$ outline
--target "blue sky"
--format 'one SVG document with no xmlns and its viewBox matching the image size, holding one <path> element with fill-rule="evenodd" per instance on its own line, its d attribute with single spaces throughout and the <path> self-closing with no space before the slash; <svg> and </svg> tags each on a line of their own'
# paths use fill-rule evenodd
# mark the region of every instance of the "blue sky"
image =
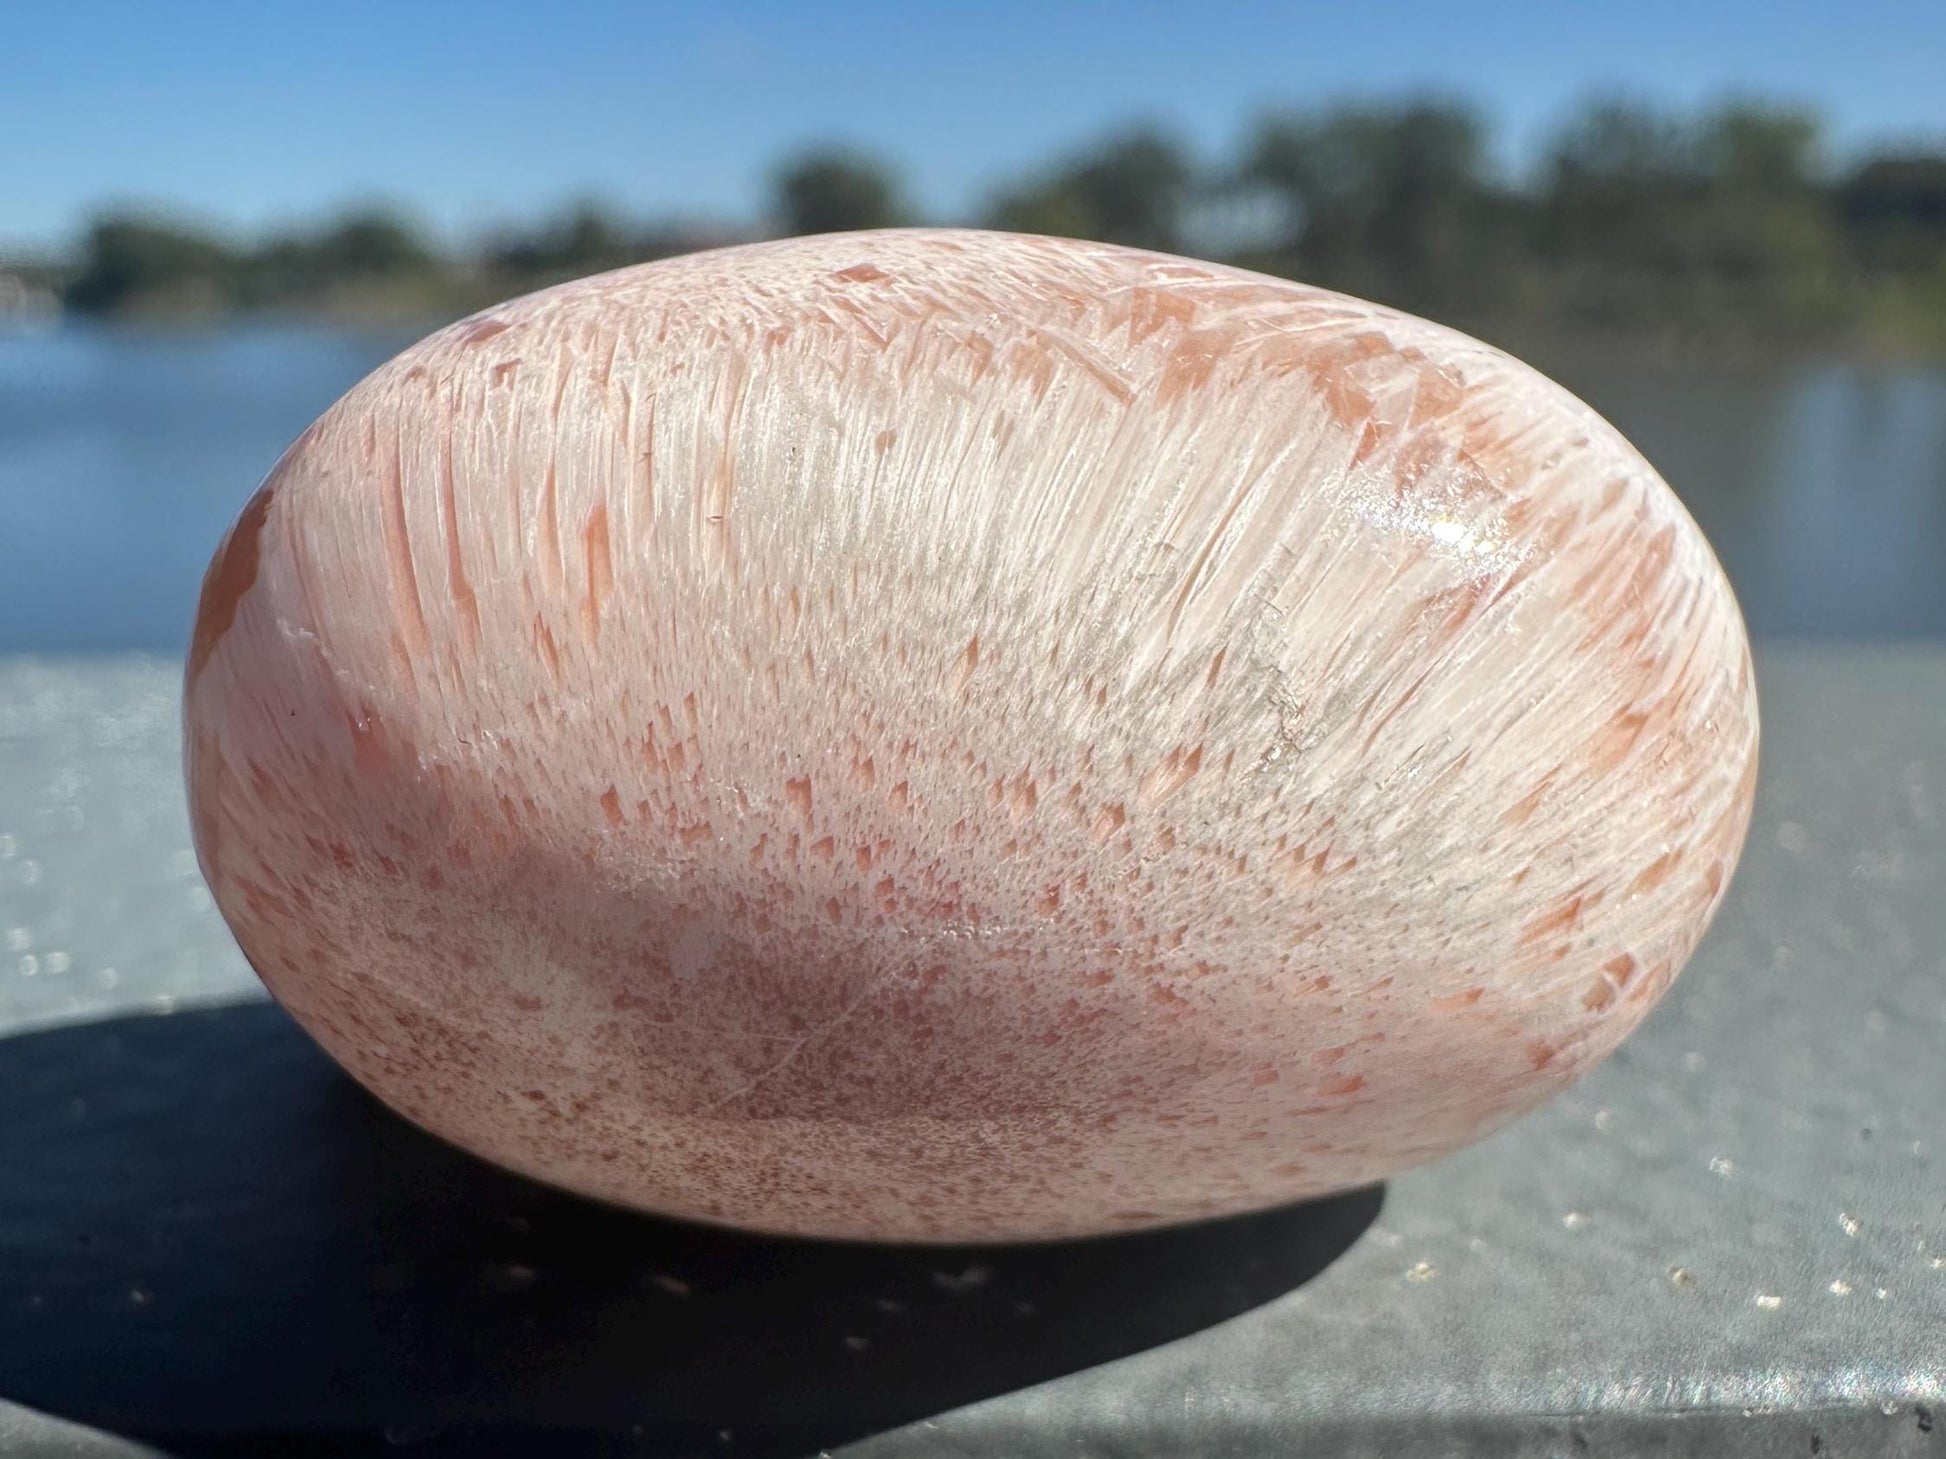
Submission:
<svg viewBox="0 0 1946 1459">
<path fill-rule="evenodd" d="M 0 245 L 50 247 L 70 238 L 89 210 L 108 203 L 151 203 L 241 230 L 307 218 L 349 199 L 394 199 L 451 237 L 593 193 L 635 212 L 742 218 L 758 210 L 774 160 L 809 141 L 867 145 L 901 166 L 917 200 L 936 216 L 966 215 L 1001 180 L 1120 123 L 1155 118 L 1209 155 L 1221 154 L 1266 106 L 1431 90 L 1473 97 L 1496 122 L 1510 167 L 1534 157 L 1566 105 L 1592 91 L 1620 91 L 1681 106 L 1752 91 L 1817 105 L 1841 153 L 1885 140 L 1946 138 L 1946 5 L 1937 0 L 1707 0 L 1555 3 L 1087 4 L 1001 0 L 955 7 L 840 0 L 716 6 L 427 0 L 160 4 L 121 0 L 0 0 Z"/>
</svg>

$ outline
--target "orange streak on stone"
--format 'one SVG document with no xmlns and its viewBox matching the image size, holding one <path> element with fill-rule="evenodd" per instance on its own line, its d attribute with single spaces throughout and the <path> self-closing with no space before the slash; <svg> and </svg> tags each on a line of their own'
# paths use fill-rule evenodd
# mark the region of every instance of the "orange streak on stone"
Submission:
<svg viewBox="0 0 1946 1459">
<path fill-rule="evenodd" d="M 259 568 L 259 540 L 273 497 L 273 487 L 266 483 L 251 497 L 215 556 L 203 582 L 188 661 L 186 681 L 193 684 L 232 625 L 242 599 L 256 581 Z"/>
<path fill-rule="evenodd" d="M 599 642 L 603 608 L 613 588 L 613 572 L 607 510 L 605 505 L 597 504 L 592 510 L 583 531 L 586 589 L 581 605 L 582 627 L 590 643 Z"/>
</svg>

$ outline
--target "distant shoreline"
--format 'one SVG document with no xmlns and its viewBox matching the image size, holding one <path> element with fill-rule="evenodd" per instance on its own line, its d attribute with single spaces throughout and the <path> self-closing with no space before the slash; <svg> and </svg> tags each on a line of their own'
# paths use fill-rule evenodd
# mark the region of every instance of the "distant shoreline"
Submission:
<svg viewBox="0 0 1946 1459">
<path fill-rule="evenodd" d="M 1722 371 L 1735 374 L 1767 373 L 1815 360 L 1873 366 L 1946 365 L 1946 331 L 1931 339 L 1881 338 L 1854 330 L 1776 337 L 1645 329 L 1601 329 L 1566 321 L 1503 316 L 1435 320 L 1539 366 L 1600 363 Z M 460 319 L 534 290 L 472 290 L 438 307 L 373 308 L 368 304 L 211 311 L 132 310 L 107 315 L 57 311 L 11 317 L 0 310 L 0 340 L 12 335 L 78 332 L 164 337 L 275 330 L 320 330 L 404 346 Z"/>
<path fill-rule="evenodd" d="M 1647 358 L 1763 361 L 1814 354 L 1885 360 L 1946 359 L 1946 145 L 1918 141 L 1833 162 L 1816 114 L 1785 102 L 1739 99 L 1676 112 L 1598 97 L 1567 113 L 1546 157 L 1519 177 L 1495 166 L 1487 120 L 1462 100 L 1416 99 L 1266 111 L 1225 157 L 1204 157 L 1158 126 L 1127 127 L 1002 183 L 967 222 L 1008 231 L 1078 238 L 1222 261 L 1394 306 L 1531 354 L 1546 354 L 1555 340 Z M 0 313 L 45 315 L 50 293 L 71 314 L 178 326 L 234 317 L 304 318 L 393 330 L 430 326 L 561 281 L 721 245 L 927 222 L 892 165 L 858 149 L 825 147 L 784 161 L 762 214 L 737 221 L 634 217 L 591 201 L 454 246 L 427 235 L 408 215 L 373 204 L 251 236 L 151 212 L 120 210 L 96 217 L 64 258 L 0 261 Z"/>
</svg>

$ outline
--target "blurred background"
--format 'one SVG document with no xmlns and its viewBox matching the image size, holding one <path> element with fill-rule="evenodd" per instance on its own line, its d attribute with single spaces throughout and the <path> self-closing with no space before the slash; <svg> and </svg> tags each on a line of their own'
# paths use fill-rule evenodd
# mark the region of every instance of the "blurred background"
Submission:
<svg viewBox="0 0 1946 1459">
<path fill-rule="evenodd" d="M 905 223 L 971 224 L 1096 238 L 1220 259 L 1345 290 L 1456 325 L 1533 360 L 1613 419 L 1660 467 L 1719 548 L 1758 636 L 1938 637 L 1946 621 L 1946 5 L 1923 3 L 1512 4 L 1345 6 L 987 4 L 963 9 L 831 0 L 813 7 L 475 4 L 0 4 L 0 654 L 180 650 L 208 552 L 283 444 L 370 367 L 438 323 L 553 281 L 737 239 Z"/>
<path fill-rule="evenodd" d="M 806 1453 L 846 1435 L 928 1415 L 924 1452 L 1271 1448 L 1557 1452 L 1810 1452 L 1939 1453 L 1946 963 L 1946 0 L 1340 0 L 1330 3 L 839 0 L 0 0 L 0 1455 L 105 1452 L 36 1445 L 9 1401 L 150 1437 L 181 1457 L 348 1454 Z M 1135 1243 L 972 1258 L 752 1245 L 549 1197 L 430 1142 L 351 1093 L 281 1015 L 225 1001 L 263 996 L 199 875 L 182 788 L 178 667 L 209 554 L 284 445 L 371 368 L 439 324 L 554 281 L 735 240 L 902 223 L 979 225 L 1095 238 L 1234 262 L 1405 307 L 1504 346 L 1563 382 L 1622 428 L 1679 492 L 1725 561 L 1760 649 L 1766 762 L 1748 860 L 1710 942 L 1651 1026 L 1593 1083 L 1461 1161 L 1390 1184 L 1382 1222 L 1297 1302 L 960 1422 L 940 1410 L 1190 1332 L 1303 1281 L 1378 1215 L 1378 1194 Z"/>
</svg>

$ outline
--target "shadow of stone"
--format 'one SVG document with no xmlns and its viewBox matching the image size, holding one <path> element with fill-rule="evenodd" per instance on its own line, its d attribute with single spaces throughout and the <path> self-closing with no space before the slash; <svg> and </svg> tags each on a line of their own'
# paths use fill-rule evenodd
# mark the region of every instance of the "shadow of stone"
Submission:
<svg viewBox="0 0 1946 1459">
<path fill-rule="evenodd" d="M 398 1120 L 339 1073 L 278 1008 L 257 1003 L 63 1028 L 0 1040 L 0 1397 L 192 1456 L 260 1454 L 796 1454 L 843 1442 L 1187 1336 L 1280 1296 L 1325 1269 L 1377 1216 L 1380 1189 L 1196 1226 L 1085 1241 L 1013 1247 L 882 1247 L 765 1239 L 646 1217 L 589 1203 L 492 1168 Z"/>
</svg>

